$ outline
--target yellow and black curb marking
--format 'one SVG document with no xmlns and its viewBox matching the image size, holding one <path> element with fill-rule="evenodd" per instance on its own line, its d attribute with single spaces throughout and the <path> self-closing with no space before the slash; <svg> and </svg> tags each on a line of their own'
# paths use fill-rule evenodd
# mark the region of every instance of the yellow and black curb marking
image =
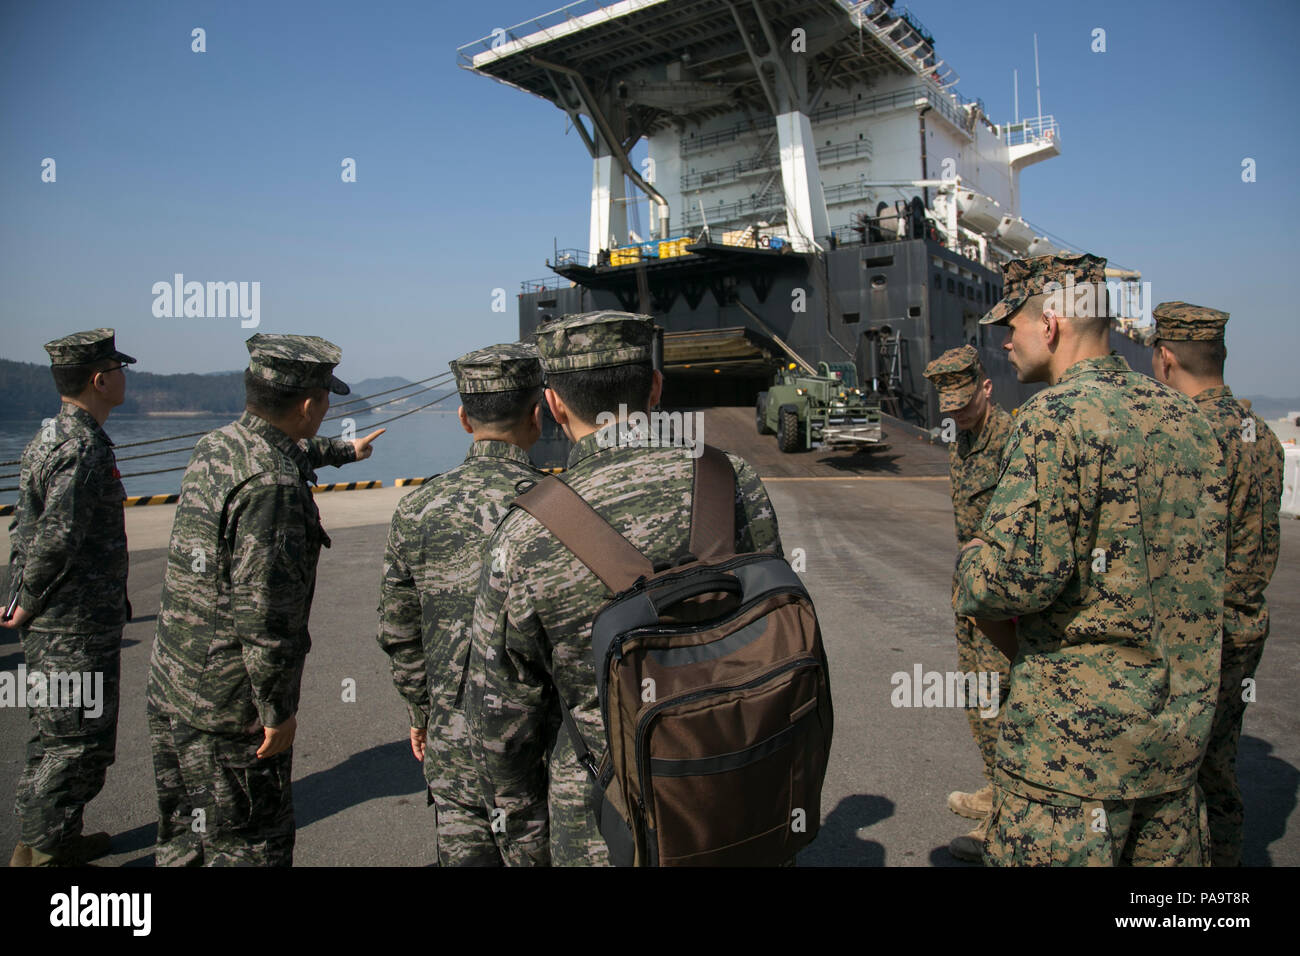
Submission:
<svg viewBox="0 0 1300 956">
<path fill-rule="evenodd" d="M 312 491 L 317 493 L 331 491 L 346 491 L 353 490 L 370 489 L 382 487 L 383 483 L 379 480 L 344 482 L 313 486 Z"/>
<path fill-rule="evenodd" d="M 133 496 L 127 497 L 124 501 L 124 506 L 129 507 L 151 505 L 172 504 L 178 502 L 179 498 L 179 494 L 161 494 L 159 495 Z"/>
<path fill-rule="evenodd" d="M 422 477 L 420 478 L 399 478 L 394 481 L 394 486 L 399 487 L 414 486 L 421 485 L 430 479 Z"/>
</svg>

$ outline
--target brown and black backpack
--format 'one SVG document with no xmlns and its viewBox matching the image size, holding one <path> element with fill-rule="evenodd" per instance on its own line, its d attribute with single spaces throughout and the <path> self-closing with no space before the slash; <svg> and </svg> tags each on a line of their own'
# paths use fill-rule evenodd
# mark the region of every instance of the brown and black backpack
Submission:
<svg viewBox="0 0 1300 956">
<path fill-rule="evenodd" d="M 597 790 L 601 830 L 615 865 L 662 866 L 700 865 L 753 866 L 785 864 L 817 835 L 820 824 L 820 796 L 832 738 L 833 718 L 826 658 L 812 600 L 787 561 L 771 552 L 735 554 L 735 474 L 725 453 L 708 446 L 696 461 L 689 552 L 670 565 L 654 566 L 559 477 L 547 478 L 513 502 L 545 526 L 614 593 L 593 618 L 592 654 L 606 738 L 605 754 L 598 764 L 562 698 L 563 723 Z"/>
</svg>

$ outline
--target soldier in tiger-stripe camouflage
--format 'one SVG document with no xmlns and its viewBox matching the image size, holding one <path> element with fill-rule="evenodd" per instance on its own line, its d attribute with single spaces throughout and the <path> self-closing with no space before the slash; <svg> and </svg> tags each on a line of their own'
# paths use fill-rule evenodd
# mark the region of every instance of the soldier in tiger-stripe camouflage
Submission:
<svg viewBox="0 0 1300 956">
<path fill-rule="evenodd" d="M 462 404 L 458 412 L 462 427 L 474 437 L 463 464 L 426 482 L 401 500 L 392 519 L 385 556 L 379 608 L 379 644 L 391 658 L 393 681 L 408 706 L 412 751 L 423 762 L 430 804 L 434 807 L 437 856 L 441 865 L 498 866 L 503 863 L 471 754 L 463 705 L 475 599 L 487 541 L 521 486 L 541 476 L 529 462 L 528 451 L 541 434 L 542 371 L 534 346 L 507 343 L 476 351 L 451 362 Z"/>
<path fill-rule="evenodd" d="M 612 597 L 601 581 L 532 516 L 518 509 L 506 517 L 488 545 L 494 560 L 485 564 L 476 603 L 467 706 L 472 744 L 483 778 L 483 793 L 504 827 L 497 840 L 509 865 L 609 865 L 609 855 L 598 826 L 586 769 L 577 760 L 572 739 L 559 729 L 561 707 L 568 707 L 597 762 L 603 754 L 605 739 L 590 645 L 593 614 Z M 695 449 L 620 441 L 627 431 L 596 424 L 651 409 L 658 401 L 663 377 L 652 365 L 653 325 L 649 317 L 612 311 L 568 316 L 540 327 L 535 335 L 547 378 L 550 410 L 574 443 L 563 479 L 652 562 L 673 561 L 688 550 Z M 743 460 L 730 455 L 736 474 L 735 521 L 737 553 L 780 549 L 776 518 L 760 479 Z"/>
<path fill-rule="evenodd" d="M 76 333 L 47 343 L 52 375 L 63 402 L 58 417 L 47 420 L 23 453 L 18 494 L 11 530 L 10 580 L 14 613 L 0 625 L 19 630 L 28 674 L 64 675 L 49 688 L 67 687 L 68 674 L 79 678 L 72 700 L 49 700 L 28 706 L 30 736 L 15 799 L 20 835 L 10 863 L 14 866 L 77 864 L 104 854 L 110 849 L 108 833 L 83 834 L 84 807 L 101 791 L 116 753 L 121 636 L 131 613 L 126 593 L 128 558 L 123 509 L 124 491 L 104 422 L 125 397 L 125 366 L 137 360 L 116 350 L 114 330 L 105 328 Z"/>
<path fill-rule="evenodd" d="M 313 498 L 314 468 L 366 459 L 380 430 L 357 440 L 314 438 L 329 406 L 329 393 L 348 395 L 348 387 L 331 374 L 342 356 L 338 347 L 316 336 L 256 334 L 247 341 L 251 360 L 245 375 L 247 411 L 236 421 L 199 439 L 184 475 L 173 525 L 147 689 L 147 710 L 159 813 L 155 860 L 158 865 L 291 865 L 295 834 L 291 788 L 291 763 L 303 667 L 311 642 L 308 625 L 320 549 L 330 545 Z"/>
</svg>

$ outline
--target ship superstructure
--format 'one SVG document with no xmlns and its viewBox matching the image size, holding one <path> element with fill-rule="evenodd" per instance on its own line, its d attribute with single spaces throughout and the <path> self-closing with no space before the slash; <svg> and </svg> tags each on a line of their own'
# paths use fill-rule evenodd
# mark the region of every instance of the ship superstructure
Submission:
<svg viewBox="0 0 1300 956">
<path fill-rule="evenodd" d="M 1021 217 L 1019 178 L 1025 167 L 1061 155 L 1061 129 L 1051 114 L 998 125 L 980 102 L 956 92 L 957 73 L 936 54 L 933 36 L 914 15 L 880 0 L 620 0 L 611 4 L 585 0 L 460 48 L 461 66 L 544 98 L 566 112 L 589 152 L 593 170 L 587 248 L 556 251 L 549 279 L 525 283 L 520 300 L 521 335 L 548 316 L 606 306 L 651 312 L 665 329 L 664 368 L 680 404 L 747 404 L 785 360 L 856 362 L 862 379 L 885 394 L 894 413 L 922 424 L 937 424 L 937 406 L 919 370 L 941 350 L 970 341 L 984 350 L 1000 399 L 1014 406 L 1027 394 L 996 355 L 1002 332 L 978 327 L 978 318 L 1000 297 L 1000 267 L 1008 258 L 1048 254 L 1064 248 Z M 1133 325 L 1139 274 L 1111 268 L 1111 309 Z M 635 162 L 631 153 L 644 138 L 647 156 Z"/>
</svg>

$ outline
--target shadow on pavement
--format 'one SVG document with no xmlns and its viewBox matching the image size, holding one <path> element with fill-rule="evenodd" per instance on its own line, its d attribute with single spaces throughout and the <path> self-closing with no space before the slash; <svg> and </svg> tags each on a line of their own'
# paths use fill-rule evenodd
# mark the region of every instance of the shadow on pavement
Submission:
<svg viewBox="0 0 1300 956">
<path fill-rule="evenodd" d="M 1245 866 L 1272 866 L 1268 846 L 1284 837 L 1288 819 L 1295 809 L 1300 781 L 1300 770 L 1283 760 L 1270 755 L 1274 746 L 1260 738 L 1242 735 L 1238 749 L 1238 779 L 1242 793 L 1245 814 L 1241 863 Z"/>
<path fill-rule="evenodd" d="M 946 868 L 971 868 L 982 867 L 982 863 L 969 862 L 958 859 L 951 854 L 946 846 L 933 848 L 929 855 L 929 861 L 932 866 Z"/>
<path fill-rule="evenodd" d="M 880 842 L 864 839 L 860 831 L 892 815 L 894 811 L 894 802 L 882 796 L 860 794 L 844 798 L 825 818 L 817 839 L 797 856 L 797 866 L 883 866 L 885 861 L 884 847 Z"/>
<path fill-rule="evenodd" d="M 409 741 L 402 740 L 377 746 L 353 755 L 330 769 L 314 773 L 292 783 L 297 828 L 301 830 L 315 822 L 372 799 L 390 796 L 408 796 L 424 789 L 425 783 L 420 764 L 411 758 Z"/>
</svg>

